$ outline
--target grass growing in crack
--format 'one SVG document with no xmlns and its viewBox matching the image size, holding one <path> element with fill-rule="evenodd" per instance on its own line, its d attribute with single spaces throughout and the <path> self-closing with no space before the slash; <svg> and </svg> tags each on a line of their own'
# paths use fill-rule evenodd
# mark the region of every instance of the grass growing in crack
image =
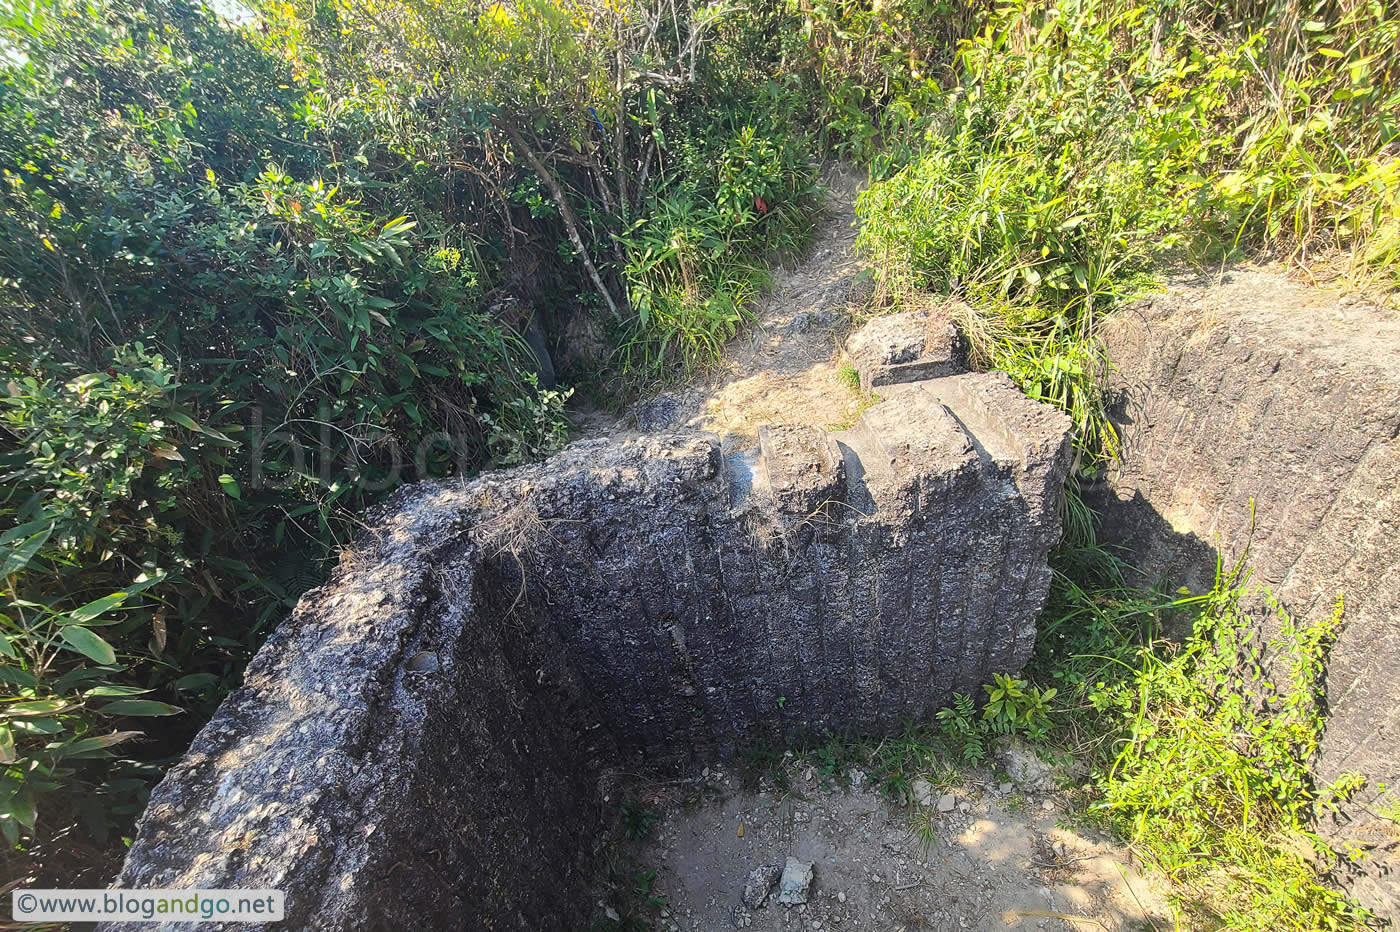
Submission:
<svg viewBox="0 0 1400 932">
<path fill-rule="evenodd" d="M 1049 743 L 1091 763 L 1086 815 L 1113 830 L 1170 883 L 1169 896 L 1191 928 L 1316 930 L 1364 929 L 1368 915 L 1327 884 L 1319 867 L 1336 857 L 1310 828 L 1319 810 L 1357 788 L 1357 774 L 1331 787 L 1316 787 L 1310 772 L 1324 726 L 1321 680 L 1326 653 L 1342 622 L 1341 601 L 1330 618 L 1302 627 L 1275 605 L 1272 619 L 1251 618 L 1240 603 L 1249 577 L 1242 565 L 1218 568 L 1214 587 L 1204 594 L 1161 598 L 1125 587 L 1117 567 L 1100 550 L 1059 556 L 1075 573 L 1059 569 L 1029 676 L 1061 690 Z M 1264 620 L 1276 633 L 1266 641 L 1254 634 Z M 1179 642 L 1160 635 L 1173 628 L 1190 631 Z"/>
<path fill-rule="evenodd" d="M 851 416 L 839 422 L 826 425 L 826 430 L 837 431 L 852 429 L 859 420 L 864 411 L 883 400 L 878 394 L 872 391 L 868 392 L 862 389 L 860 372 L 849 358 L 843 358 L 837 372 L 838 381 L 856 395 L 859 402 Z"/>
<path fill-rule="evenodd" d="M 838 370 L 838 379 L 851 390 L 858 393 L 861 391 L 861 384 L 860 373 L 853 363 L 848 359 L 843 359 Z"/>
</svg>

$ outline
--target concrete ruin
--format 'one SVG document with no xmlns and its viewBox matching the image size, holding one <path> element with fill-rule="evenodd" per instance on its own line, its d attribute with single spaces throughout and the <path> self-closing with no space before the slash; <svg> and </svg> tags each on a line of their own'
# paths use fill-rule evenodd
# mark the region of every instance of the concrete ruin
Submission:
<svg viewBox="0 0 1400 932">
<path fill-rule="evenodd" d="M 1400 921 L 1400 829 L 1380 812 L 1396 804 L 1400 778 L 1400 434 L 1400 317 L 1377 306 L 1305 287 L 1275 273 L 1237 268 L 1220 281 L 1183 278 L 1167 291 L 1116 313 L 1104 330 L 1123 445 L 1122 461 L 1093 504 L 1102 516 L 1104 540 L 1121 547 L 1143 583 L 1202 590 L 1211 584 L 1218 556 L 1230 567 L 1248 550 L 1251 583 L 1269 589 L 1297 621 L 1309 622 L 1330 614 L 1339 594 L 1345 602 L 1344 629 L 1330 654 L 1326 674 L 1328 720 L 1315 773 L 1322 788 L 1345 772 L 1362 773 L 1369 785 L 1333 812 L 1324 813 L 1321 827 L 1337 847 L 1363 853 L 1341 863 L 1351 894 L 1380 915 Z"/>
<path fill-rule="evenodd" d="M 750 450 L 730 450 L 713 434 L 679 433 L 577 442 L 543 465 L 405 488 L 370 518 L 369 529 L 324 587 L 309 592 L 248 667 L 246 677 L 154 792 L 118 883 L 125 887 L 279 888 L 287 892 L 287 928 L 315 929 L 421 928 L 510 930 L 581 929 L 588 911 L 588 861 L 617 804 L 607 774 L 617 766 L 675 767 L 723 757 L 750 742 L 835 732 L 889 734 L 1028 660 L 1050 579 L 1046 556 L 1061 534 L 1056 499 L 1068 465 L 1068 418 L 1025 397 L 1001 374 L 961 374 L 891 385 L 851 430 L 829 433 L 802 425 L 765 427 Z"/>
</svg>

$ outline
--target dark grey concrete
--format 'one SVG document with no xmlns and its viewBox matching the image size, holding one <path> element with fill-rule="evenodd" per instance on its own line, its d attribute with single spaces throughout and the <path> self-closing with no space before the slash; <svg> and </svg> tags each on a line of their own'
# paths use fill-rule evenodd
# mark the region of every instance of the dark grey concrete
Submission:
<svg viewBox="0 0 1400 932">
<path fill-rule="evenodd" d="M 846 354 L 861 374 L 861 387 L 866 392 L 883 386 L 944 377 L 967 371 L 967 354 L 963 339 L 949 317 L 938 312 L 908 311 L 874 318 L 847 338 L 845 345 Z"/>
</svg>

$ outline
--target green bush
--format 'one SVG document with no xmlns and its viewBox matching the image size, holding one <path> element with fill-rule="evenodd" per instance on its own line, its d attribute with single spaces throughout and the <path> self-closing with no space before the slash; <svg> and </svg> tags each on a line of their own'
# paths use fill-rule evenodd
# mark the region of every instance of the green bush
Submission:
<svg viewBox="0 0 1400 932">
<path fill-rule="evenodd" d="M 1341 246 L 1383 266 L 1392 258 L 1400 195 L 1400 170 L 1388 148 L 1397 137 L 1394 45 L 1400 36 L 1400 20 L 1380 4 L 1358 4 L 1306 14 L 1294 3 L 1244 11 L 1245 32 L 1231 13 L 1208 5 L 1129 7 L 1101 0 L 1050 5 L 1024 0 L 999 9 L 982 32 L 960 46 L 958 85 L 934 101 L 926 152 L 898 176 L 872 188 L 864 200 L 865 248 L 891 266 L 896 282 L 940 291 L 981 286 L 1074 309 L 1119 295 L 1131 276 L 1172 248 L 1214 258 L 1251 246 L 1299 256 L 1321 245 Z"/>
<path fill-rule="evenodd" d="M 792 100 L 768 84 L 762 65 L 709 53 L 716 33 L 754 37 L 721 9 L 654 23 L 655 9 L 530 0 L 490 8 L 426 2 L 259 4 L 239 23 L 185 0 L 42 0 L 0 18 L 0 292 L 0 464 L 0 581 L 0 826 L 15 858 L 37 856 L 54 880 L 102 868 L 160 766 L 181 751 L 270 629 L 352 538 L 364 509 L 400 482 L 540 459 L 566 441 L 568 387 L 542 388 L 510 307 L 553 321 L 582 315 L 629 350 L 576 378 L 643 381 L 711 357 L 745 317 L 767 257 L 798 242 L 814 203 L 805 138 L 783 114 Z M 683 235 L 693 221 L 699 239 L 653 262 L 644 257 L 646 237 Z M 688 195 L 700 219 L 674 219 L 671 205 Z"/>
<path fill-rule="evenodd" d="M 659 178 L 644 215 L 622 239 L 626 257 L 623 273 L 635 318 L 619 335 L 617 357 L 622 373 L 643 384 L 667 383 L 718 361 L 723 347 L 748 319 L 751 302 L 769 283 L 767 261 L 795 251 L 808 241 L 817 209 L 817 189 L 808 138 L 795 128 L 796 99 L 767 84 L 754 99 L 729 95 L 708 100 L 715 110 L 693 114 L 677 113 L 662 128 L 674 139 L 675 169 Z"/>
<path fill-rule="evenodd" d="M 794 21 L 785 32 L 801 39 L 801 46 L 789 53 L 806 77 L 824 147 L 840 156 L 869 165 L 873 177 L 882 178 L 905 165 L 920 152 L 923 134 L 936 117 L 944 79 L 958 41 L 973 34 L 982 20 L 988 4 L 958 0 L 885 0 L 869 4 L 827 0 L 787 0 L 787 10 Z"/>
<path fill-rule="evenodd" d="M 1400 229 L 1400 162 L 1394 158 L 1397 59 L 1393 54 L 1400 22 L 1385 5 L 1360 3 L 1307 11 L 1290 2 L 1244 9 L 1206 4 L 1129 6 L 1106 0 L 1054 4 L 1020 0 L 1000 8 L 976 36 L 961 42 L 949 90 L 929 96 L 920 114 L 927 129 L 922 152 L 895 176 L 871 186 L 857 203 L 862 224 L 859 244 L 896 298 L 917 291 L 964 295 L 978 310 L 963 322 L 982 363 L 1007 370 L 1028 393 L 1072 413 L 1085 465 L 1115 452 L 1117 438 L 1103 410 L 1102 377 L 1107 368 L 1093 331 L 1104 313 L 1140 290 L 1154 270 L 1181 257 L 1212 261 L 1257 251 L 1302 260 L 1324 249 L 1347 251 L 1356 276 L 1394 275 Z"/>
</svg>

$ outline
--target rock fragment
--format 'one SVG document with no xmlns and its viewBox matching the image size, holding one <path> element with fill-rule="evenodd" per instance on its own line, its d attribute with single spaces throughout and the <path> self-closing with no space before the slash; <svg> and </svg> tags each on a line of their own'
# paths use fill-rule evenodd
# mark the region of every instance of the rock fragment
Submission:
<svg viewBox="0 0 1400 932">
<path fill-rule="evenodd" d="M 774 885 L 778 883 L 783 871 L 779 866 L 770 864 L 757 866 L 748 875 L 741 898 L 744 906 L 752 910 L 762 908 L 765 904 Z"/>
<path fill-rule="evenodd" d="M 792 856 L 788 856 L 780 878 L 778 903 L 788 906 L 802 905 L 807 902 L 809 888 L 813 877 L 814 867 L 813 863 L 803 862 Z"/>
</svg>

